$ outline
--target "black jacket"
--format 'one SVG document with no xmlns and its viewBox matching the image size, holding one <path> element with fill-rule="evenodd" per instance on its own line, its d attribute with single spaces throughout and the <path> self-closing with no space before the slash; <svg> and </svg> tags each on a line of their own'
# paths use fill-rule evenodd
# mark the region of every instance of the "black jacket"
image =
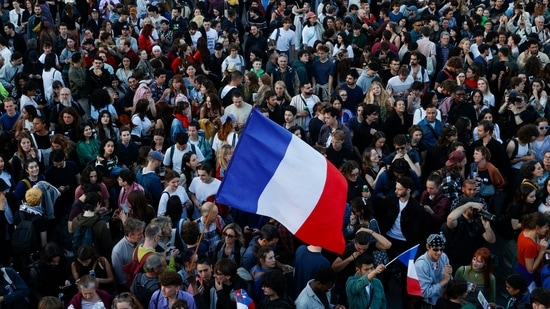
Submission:
<svg viewBox="0 0 550 309">
<path fill-rule="evenodd" d="M 408 242 L 413 243 L 418 243 L 421 241 L 420 237 L 424 235 L 423 229 L 427 224 L 418 218 L 425 218 L 425 212 L 422 206 L 417 201 L 412 198 L 409 198 L 408 202 L 404 209 L 401 212 L 400 220 L 402 233 Z M 399 199 L 394 195 L 387 198 L 379 207 L 384 207 L 384 210 L 379 212 L 380 214 L 378 220 L 381 233 L 385 235 L 392 227 L 399 214 Z"/>
</svg>

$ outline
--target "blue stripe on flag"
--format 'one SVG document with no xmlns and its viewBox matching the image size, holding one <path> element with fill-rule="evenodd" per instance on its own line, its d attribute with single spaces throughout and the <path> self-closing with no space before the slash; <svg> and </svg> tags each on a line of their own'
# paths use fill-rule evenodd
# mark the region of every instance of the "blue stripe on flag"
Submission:
<svg viewBox="0 0 550 309">
<path fill-rule="evenodd" d="M 253 109 L 248 119 L 245 127 L 241 135 L 217 195 L 216 201 L 252 213 L 257 213 L 258 201 L 260 196 L 276 171 L 284 156 L 292 138 L 292 134 L 260 113 L 257 109 Z"/>
</svg>

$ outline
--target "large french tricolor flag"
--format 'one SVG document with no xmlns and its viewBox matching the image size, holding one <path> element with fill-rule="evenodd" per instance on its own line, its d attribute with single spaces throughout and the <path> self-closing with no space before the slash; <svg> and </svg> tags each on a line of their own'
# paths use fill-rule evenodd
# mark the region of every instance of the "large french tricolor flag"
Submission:
<svg viewBox="0 0 550 309">
<path fill-rule="evenodd" d="M 419 245 L 417 245 L 398 255 L 397 259 L 407 266 L 407 293 L 410 295 L 422 296 L 421 286 L 417 275 L 415 266 L 414 261 Z"/>
<path fill-rule="evenodd" d="M 340 172 L 323 156 L 306 143 L 263 115 L 258 110 L 253 109 L 242 133 L 217 195 L 216 201 L 241 210 L 275 218 L 297 237 L 308 244 L 319 246 L 337 253 L 343 253 L 345 243 L 342 230 L 347 190 L 347 182 Z"/>
</svg>

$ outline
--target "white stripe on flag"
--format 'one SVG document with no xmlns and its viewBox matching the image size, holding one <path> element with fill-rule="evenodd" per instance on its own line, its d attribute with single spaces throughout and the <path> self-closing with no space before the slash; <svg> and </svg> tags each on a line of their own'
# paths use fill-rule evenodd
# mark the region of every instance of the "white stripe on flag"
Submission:
<svg viewBox="0 0 550 309">
<path fill-rule="evenodd" d="M 273 176 L 266 186 L 258 201 L 258 213 L 275 218 L 283 218 L 278 220 L 292 233 L 296 233 L 303 223 L 309 216 L 317 204 L 322 193 L 325 185 L 327 174 L 327 163 L 325 158 L 317 153 L 313 148 L 293 135 L 291 141 L 283 158 Z"/>
</svg>

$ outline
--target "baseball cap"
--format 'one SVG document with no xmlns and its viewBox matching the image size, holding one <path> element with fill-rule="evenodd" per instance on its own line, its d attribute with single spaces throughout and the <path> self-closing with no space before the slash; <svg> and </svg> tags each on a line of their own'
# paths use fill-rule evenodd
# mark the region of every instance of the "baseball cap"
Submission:
<svg viewBox="0 0 550 309">
<path fill-rule="evenodd" d="M 464 151 L 456 150 L 452 152 L 451 152 L 449 156 L 447 162 L 446 160 L 445 166 L 449 167 L 453 165 L 462 161 L 465 157 Z"/>
<path fill-rule="evenodd" d="M 159 151 L 151 151 L 149 154 L 150 157 L 154 159 L 159 161 L 163 161 L 164 157 L 164 155 Z"/>
<path fill-rule="evenodd" d="M 317 17 L 315 13 L 311 12 L 308 12 L 306 15 L 306 19 L 314 18 Z"/>
</svg>

